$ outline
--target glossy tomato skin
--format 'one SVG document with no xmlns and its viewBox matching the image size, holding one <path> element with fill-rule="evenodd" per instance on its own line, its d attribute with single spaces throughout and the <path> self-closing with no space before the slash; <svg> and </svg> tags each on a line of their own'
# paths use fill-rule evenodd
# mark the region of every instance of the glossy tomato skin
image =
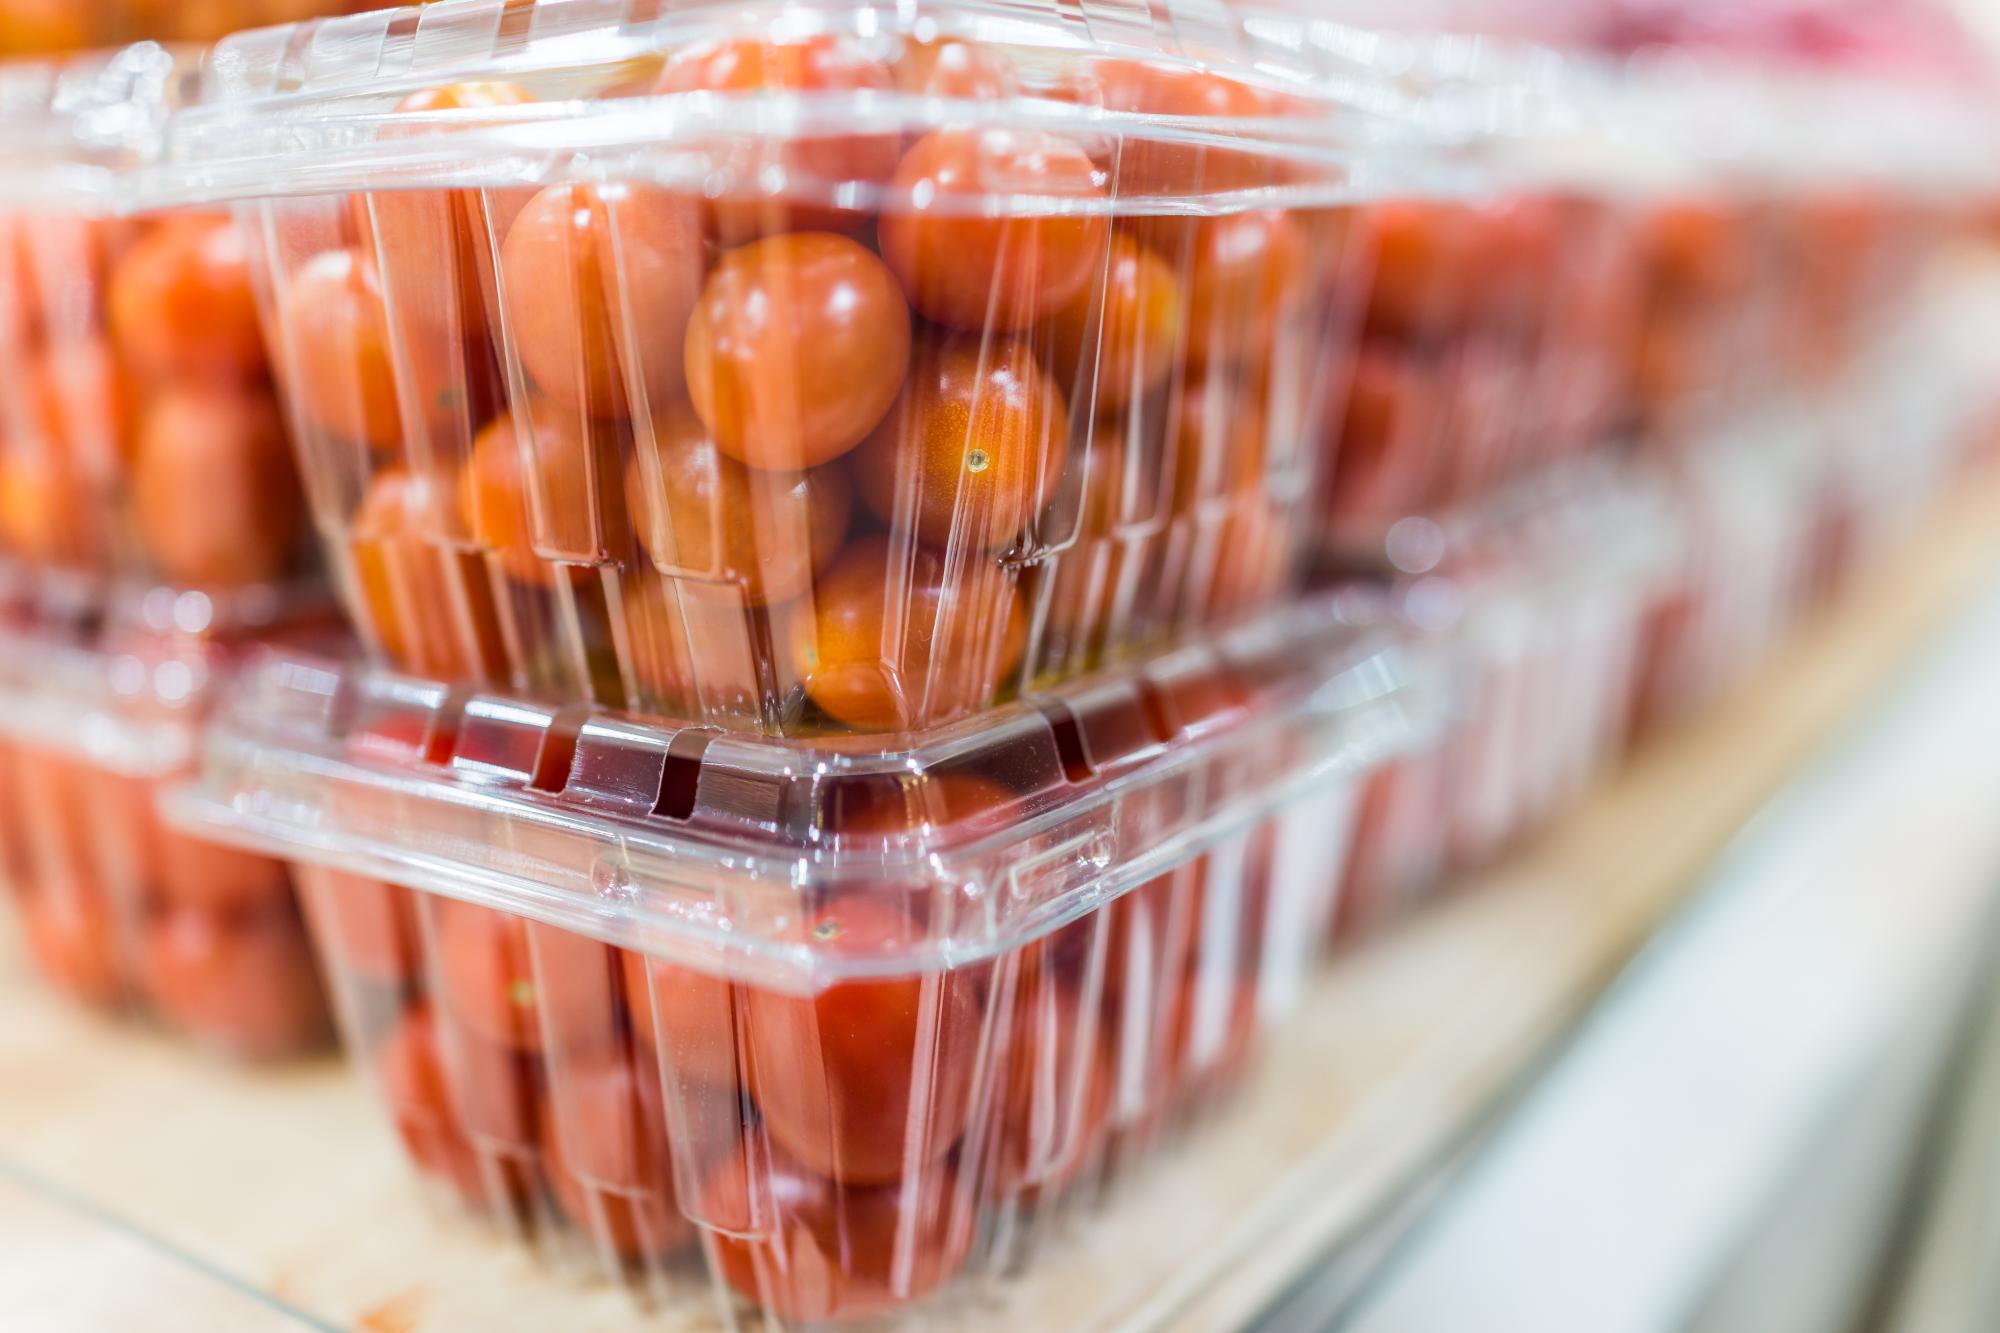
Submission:
<svg viewBox="0 0 2000 1333">
<path fill-rule="evenodd" d="M 941 558 L 923 547 L 907 548 L 882 537 L 865 537 L 851 543 L 822 576 L 815 590 L 813 628 L 795 647 L 797 676 L 814 704 L 836 720 L 861 730 L 895 730 L 958 716 L 982 704 L 1009 681 L 1025 650 L 1028 624 L 1010 573 L 989 560 L 972 560 L 952 578 Z"/>
<path fill-rule="evenodd" d="M 1063 308 L 1078 297 L 1101 267 L 1110 224 L 1099 208 L 1106 198 L 1100 170 L 1076 143 L 1038 130 L 946 128 L 931 132 L 911 147 L 897 168 L 877 230 L 883 254 L 916 308 L 930 320 L 959 329 L 994 332 L 1021 329 Z M 1041 195 L 1087 211 L 986 216 L 985 206 L 1006 195 Z"/>
<path fill-rule="evenodd" d="M 962 1209 L 956 1177 L 949 1168 L 938 1166 L 913 1188 L 894 1185 L 859 1186 L 822 1177 L 776 1148 L 752 1147 L 716 1168 L 704 1190 L 703 1219 L 718 1228 L 709 1235 L 710 1253 L 723 1278 L 743 1297 L 783 1320 L 800 1324 L 844 1324 L 889 1315 L 936 1292 L 965 1265 L 973 1230 Z"/>
<path fill-rule="evenodd" d="M 699 419 L 684 403 L 655 418 L 628 466 L 625 492 L 633 528 L 657 568 L 684 579 L 683 592 L 696 593 L 707 583 L 740 590 L 746 604 L 783 602 L 801 594 L 839 548 L 848 528 L 852 489 L 842 468 L 824 467 L 801 473 L 752 469 L 721 451 Z"/>
<path fill-rule="evenodd" d="M 750 988 L 745 1011 L 752 1094 L 771 1138 L 811 1171 L 853 1185 L 886 1184 L 936 1164 L 958 1142 L 969 1120 L 981 1019 L 981 983 L 968 971 L 842 982 L 808 998 Z M 864 952 L 881 949 L 907 932 L 907 922 L 896 908 L 856 896 L 815 913 L 810 935 L 823 947 Z"/>
<path fill-rule="evenodd" d="M 398 407 L 396 371 L 380 278 L 374 268 L 357 250 L 328 250 L 308 260 L 292 274 L 279 301 L 279 323 L 285 351 L 278 369 L 299 409 L 315 425 L 340 440 L 388 449 L 402 443 L 403 429 Z"/>
<path fill-rule="evenodd" d="M 428 896 L 423 903 L 430 923 L 436 990 L 446 1014 L 489 1042 L 537 1054 L 549 1046 L 570 1052 L 604 1048 L 617 1040 L 614 960 L 609 947 L 553 928 L 535 928 L 531 943 L 530 924 L 518 917 L 477 905 Z"/>
<path fill-rule="evenodd" d="M 375 473 L 347 528 L 358 594 L 364 611 L 359 619 L 389 662 L 402 668 L 444 679 L 458 679 L 473 674 L 474 653 L 469 652 L 461 630 L 449 536 L 462 530 L 453 511 L 454 486 L 437 484 L 430 476 L 391 466 Z"/>
<path fill-rule="evenodd" d="M 1209 119 L 1241 119 L 1273 115 L 1280 109 L 1276 97 L 1225 76 L 1162 61 L 1109 58 L 1094 61 L 1081 95 L 1087 100 L 1115 112 Z M 1121 187 L 1132 195 L 1174 196 L 1205 191 L 1244 189 L 1274 182 L 1275 170 L 1270 160 L 1260 155 L 1206 146 L 1177 144 L 1154 139 L 1137 139 L 1123 143 L 1118 162 Z"/>
<path fill-rule="evenodd" d="M 525 584 L 551 585 L 558 580 L 558 561 L 596 562 L 625 556 L 631 539 L 626 502 L 620 491 L 625 473 L 619 465 L 619 434 L 612 428 L 551 405 L 532 405 L 528 414 L 528 435 L 525 441 L 512 414 L 489 423 L 476 438 L 463 489 L 465 525 L 477 542 L 492 551 L 509 576 Z"/>
<path fill-rule="evenodd" d="M 1052 378 L 1042 371 L 1025 339 L 947 339 L 920 344 L 902 393 L 880 425 L 854 454 L 853 469 L 863 498 L 879 520 L 894 530 L 913 530 L 922 541 L 939 549 L 996 549 L 1011 545 L 1054 488 L 1068 457 L 1069 408 Z"/>
<path fill-rule="evenodd" d="M 566 1063 L 553 1068 L 543 1115 L 543 1161 L 554 1196 L 566 1217 L 622 1260 L 656 1260 L 688 1244 L 694 1229 L 681 1210 L 675 1194 L 659 1077 L 650 1063 L 621 1051 Z"/>
<path fill-rule="evenodd" d="M 500 254 L 503 298 L 519 360 L 537 388 L 555 401 L 599 417 L 631 416 L 627 376 L 635 377 L 656 411 L 683 391 L 679 350 L 703 279 L 705 256 L 699 216 L 692 203 L 663 191 L 623 185 L 558 184 L 532 197 L 512 221 Z"/>
<path fill-rule="evenodd" d="M 146 380 L 248 382 L 263 376 L 265 365 L 262 335 L 250 276 L 248 246 L 234 221 L 226 217 L 191 216 L 158 222 L 120 259 L 114 269 L 108 293 L 107 314 L 112 339 L 132 370 Z"/>
<path fill-rule="evenodd" d="M 199 908 L 168 907 L 153 914 L 145 926 L 142 941 L 141 977 L 148 1000 L 167 1020 L 199 1039 L 243 1058 L 261 1058 L 301 1051 L 317 1043 L 329 1030 L 319 980 L 302 928 L 290 911 L 230 917 Z"/>
<path fill-rule="evenodd" d="M 1047 365 L 1070 393 L 1080 382 L 1094 387 L 1093 405 L 1098 414 L 1120 410 L 1160 388 L 1173 373 L 1182 353 L 1188 322 L 1187 296 L 1173 264 L 1129 233 L 1113 231 L 1103 286 L 1088 284 L 1046 322 Z"/>
<path fill-rule="evenodd" d="M 621 957 L 625 993 L 635 1035 L 643 1051 L 657 1055 L 678 1084 L 732 1097 L 739 1083 L 737 989 L 727 980 L 637 952 L 627 952 Z"/>
<path fill-rule="evenodd" d="M 819 198 L 841 187 L 864 187 L 884 181 L 894 169 L 899 145 L 894 132 L 835 135 L 802 134 L 719 148 L 711 173 L 731 184 L 707 203 L 714 228 L 727 243 L 791 231 L 848 230 L 863 220 L 861 215 Z M 721 94 L 887 92 L 894 87 L 890 70 L 852 42 L 830 33 L 796 40 L 729 39 L 678 51 L 668 59 L 654 86 L 663 94 L 710 92 Z M 782 181 L 782 196 L 768 193 L 770 181 Z"/>
<path fill-rule="evenodd" d="M 270 579 L 285 571 L 299 545 L 303 508 L 277 406 L 264 389 L 195 388 L 171 389 L 154 397 L 141 421 L 131 477 L 133 523 L 156 571 L 175 583 L 200 587 L 237 587 Z"/>
<path fill-rule="evenodd" d="M 902 385 L 910 356 L 909 313 L 896 279 L 873 253 L 845 236 L 809 231 L 771 237 L 730 251 L 711 274 L 687 330 L 685 361 L 688 392 L 696 412 L 722 451 L 753 468 L 796 472 L 831 461 L 854 447 L 881 421 Z"/>
</svg>

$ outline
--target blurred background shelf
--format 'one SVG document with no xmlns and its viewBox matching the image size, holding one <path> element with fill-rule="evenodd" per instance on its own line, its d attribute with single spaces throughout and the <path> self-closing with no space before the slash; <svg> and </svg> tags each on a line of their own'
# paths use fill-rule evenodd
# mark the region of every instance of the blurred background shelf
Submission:
<svg viewBox="0 0 2000 1333">
<path fill-rule="evenodd" d="M 1529 1088 L 1636 953 L 1689 899 L 1725 846 L 1836 739 L 1866 721 L 1947 627 L 1988 606 L 2000 568 L 2000 484 L 1969 483 L 1903 556 L 1880 567 L 1837 610 L 1808 623 L 1754 684 L 1706 718 L 1647 751 L 1571 817 L 1506 864 L 1346 958 L 1321 981 L 1303 1014 L 1271 1042 L 1247 1096 L 1191 1132 L 1190 1147 L 1115 1191 L 1104 1210 L 1079 1222 L 1004 1299 L 964 1315 L 1024 1328 L 1229 1328 L 1300 1308 L 1301 1275 L 1329 1273 L 1336 1307 L 1379 1276 L 1380 1243 L 1427 1206 L 1517 1093 Z M 120 1309 L 144 1307 L 160 1328 L 328 1327 L 394 1333 L 510 1326 L 575 1330 L 715 1327 L 705 1283 L 690 1280 L 687 1304 L 640 1314 L 622 1291 L 579 1285 L 471 1228 L 434 1226 L 409 1198 L 413 1186 L 364 1088 L 333 1063 L 306 1063 L 273 1076 L 195 1060 L 172 1042 L 81 1015 L 31 983 L 11 937 L 0 960 L 0 1232 L 33 1240 L 0 1253 L 12 1312 L 45 1333 L 118 1325 Z M 59 1264 L 88 1269 L 80 1282 L 53 1278 Z"/>
</svg>

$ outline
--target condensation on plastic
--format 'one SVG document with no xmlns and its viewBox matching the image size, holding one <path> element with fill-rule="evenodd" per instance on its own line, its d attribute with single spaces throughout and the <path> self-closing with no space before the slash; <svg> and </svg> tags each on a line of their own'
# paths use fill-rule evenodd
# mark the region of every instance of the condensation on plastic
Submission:
<svg viewBox="0 0 2000 1333">
<path fill-rule="evenodd" d="M 1383 190 L 1390 155 L 1356 150 L 1298 68 L 1214 5 L 662 6 L 650 3 L 448 3 L 235 38 L 213 53 L 208 104 L 176 121 L 170 173 L 184 192 L 237 199 L 259 249 L 266 311 L 314 514 L 348 608 L 381 659 L 411 672 L 782 735 L 931 726 L 1247 615 L 1295 589 L 1326 400 L 1321 381 L 1359 311 L 1350 204 Z M 1354 143 L 1379 135 L 1357 111 Z"/>
<path fill-rule="evenodd" d="M 245 240 L 226 210 L 132 213 L 136 179 L 157 154 L 167 121 L 192 94 L 198 70 L 191 56 L 144 44 L 117 52 L 0 68 L 0 110 L 9 128 L 0 148 L 0 554 L 36 573 L 48 604 L 101 613 L 109 600 L 136 601 L 149 588 L 187 591 L 203 596 L 212 624 L 263 618 L 273 601 L 308 597 L 312 542 L 295 468 L 271 385 Z"/>
<path fill-rule="evenodd" d="M 1201 648 L 1020 701 L 897 746 L 764 739 L 542 706 L 287 658 L 254 674 L 210 738 L 201 775 L 169 802 L 179 821 L 295 860 L 350 1052 L 373 1074 L 411 1159 L 445 1197 L 659 1300 L 711 1300 L 691 1261 L 702 1255 L 717 1289 L 784 1327 L 901 1315 L 962 1273 L 997 1276 L 1019 1265 L 1054 1216 L 1239 1077 L 1261 1021 L 1290 1007 L 1319 956 L 1336 910 L 1362 781 L 1419 733 L 1435 701 L 1396 635 L 1338 598 Z"/>
<path fill-rule="evenodd" d="M 29 628 L 0 632 L 0 873 L 29 958 L 49 985 L 88 1006 L 145 1012 L 197 1044 L 233 1057 L 264 1060 L 313 1050 L 331 1036 L 326 1002 L 286 866 L 278 859 L 217 845 L 163 823 L 155 810 L 159 788 L 186 775 L 200 716 L 213 700 L 222 659 L 214 646 L 135 636 L 90 647 Z"/>
</svg>

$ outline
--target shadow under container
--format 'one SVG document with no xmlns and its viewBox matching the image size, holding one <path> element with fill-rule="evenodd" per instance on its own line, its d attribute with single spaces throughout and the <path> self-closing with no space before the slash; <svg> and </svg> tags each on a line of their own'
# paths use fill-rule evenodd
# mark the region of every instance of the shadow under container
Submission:
<svg viewBox="0 0 2000 1333">
<path fill-rule="evenodd" d="M 198 593 L 223 615 L 234 599 L 252 603 L 307 594 L 318 559 L 267 361 L 247 241 L 227 209 L 149 208 L 142 181 L 164 123 L 198 93 L 199 66 L 192 53 L 143 45 L 55 60 L 0 64 L 0 110 L 9 128 L 0 150 L 0 553 L 41 581 L 46 598 L 76 611 L 100 610 L 125 590 L 158 587 Z"/>
<path fill-rule="evenodd" d="M 1344 602 L 1321 601 L 1210 646 L 1016 701 L 974 720 L 903 738 L 788 741 L 636 721 L 588 707 L 558 709 L 306 660 L 279 662 L 250 680 L 210 738 L 200 778 L 169 800 L 176 819 L 295 862 L 351 1055 L 374 1079 L 408 1155 L 438 1193 L 576 1268 L 619 1278 L 651 1301 L 725 1309 L 785 1327 L 943 1316 L 933 1294 L 1007 1279 L 1074 1207 L 1163 1148 L 1163 1135 L 1237 1084 L 1264 1022 L 1288 1009 L 1307 980 L 1339 897 L 1359 783 L 1419 730 L 1432 698 L 1390 628 L 1353 624 Z"/>
<path fill-rule="evenodd" d="M 0 873 L 27 958 L 48 985 L 87 1006 L 148 1017 L 198 1045 L 243 1060 L 286 1057 L 318 1049 L 333 1036 L 324 995 L 287 866 L 270 857 L 224 847 L 161 822 L 155 804 L 161 786 L 186 777 L 202 715 L 212 706 L 230 665 L 223 649 L 170 634 L 128 632 L 92 638 L 15 625 L 0 634 Z"/>
<path fill-rule="evenodd" d="M 350 615 L 382 663 L 420 674 L 785 736 L 932 726 L 1248 615 L 1294 591 L 1320 445 L 1321 378 L 1358 305 L 1343 291 L 1350 205 L 1390 168 L 1358 161 L 1309 78 L 1231 20 L 1164 9 L 1108 36 L 1063 12 L 871 5 L 655 7 L 447 3 L 236 37 L 218 47 L 207 105 L 176 127 L 176 170 L 209 198 L 235 198 L 257 244 L 274 357 L 299 444 L 309 502 Z"/>
</svg>

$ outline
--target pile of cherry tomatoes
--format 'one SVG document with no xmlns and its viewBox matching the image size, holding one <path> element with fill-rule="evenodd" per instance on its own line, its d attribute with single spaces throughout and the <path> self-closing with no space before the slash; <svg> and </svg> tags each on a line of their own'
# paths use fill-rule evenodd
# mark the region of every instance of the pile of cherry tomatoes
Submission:
<svg viewBox="0 0 2000 1333">
<path fill-rule="evenodd" d="M 950 122 L 931 130 L 669 145 L 704 159 L 705 188 L 567 182 L 538 189 L 398 190 L 269 202 L 279 374 L 303 422 L 302 456 L 352 614 L 381 654 L 404 668 L 763 730 L 895 730 L 943 721 L 1186 629 L 1245 614 L 1290 586 L 1330 282 L 1344 229 L 1335 209 L 1239 209 L 1204 218 L 1140 212 L 1148 201 L 1298 182 L 1300 168 L 1235 149 Z M 1022 77 L 1003 51 L 959 42 L 909 43 L 894 60 L 843 37 L 732 40 L 681 51 L 619 93 L 914 91 L 976 98 L 1018 89 Z M 1280 101 L 1222 77 L 1146 62 L 1102 60 L 1052 93 L 1131 111 L 1271 115 Z M 527 89 L 467 82 L 409 96 L 383 139 L 534 113 Z"/>
</svg>

